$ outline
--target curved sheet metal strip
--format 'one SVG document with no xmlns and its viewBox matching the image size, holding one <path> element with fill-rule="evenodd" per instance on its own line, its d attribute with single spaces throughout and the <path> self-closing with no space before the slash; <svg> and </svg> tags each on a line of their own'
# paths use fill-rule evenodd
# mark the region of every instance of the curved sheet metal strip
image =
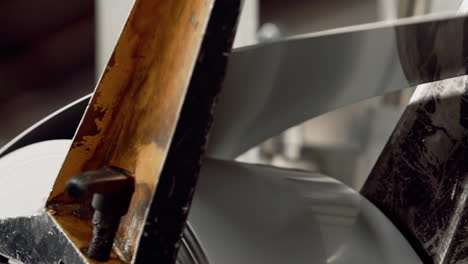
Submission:
<svg viewBox="0 0 468 264">
<path fill-rule="evenodd" d="M 448 15 L 442 16 L 428 16 L 405 19 L 390 23 L 386 22 L 339 29 L 235 50 L 231 55 L 225 85 L 217 106 L 216 117 L 208 150 L 208 156 L 224 159 L 232 159 L 252 147 L 294 125 L 329 111 L 367 98 L 402 89 L 415 85 L 466 74 L 467 53 L 464 42 L 466 16 Z M 68 106 L 46 118 L 23 133 L 0 150 L 0 156 L 28 144 L 49 139 L 68 138 L 73 135 L 89 98 L 88 96 L 76 103 Z M 54 131 L 49 124 L 68 124 L 60 131 Z"/>
<path fill-rule="evenodd" d="M 203 249 L 211 263 L 299 263 L 337 264 L 342 263 L 406 263 L 417 264 L 422 263 L 408 243 L 388 219 L 373 205 L 353 190 L 332 178 L 314 173 L 232 162 L 207 159 L 203 165 L 189 220 L 203 248 L 198 247 L 197 239 L 186 236 L 189 243 L 179 256 L 179 260 L 195 258 L 203 263 L 207 262 Z M 0 253 L 27 263 L 58 263 L 63 260 L 67 263 L 85 263 L 53 221 L 46 215 L 38 202 L 23 206 L 18 210 L 3 202 L 0 206 Z M 9 192 L 9 200 L 14 200 L 17 206 L 26 191 L 33 200 L 45 200 L 51 190 L 56 171 L 58 171 L 70 145 L 70 140 L 43 142 L 20 149 L 0 159 L 0 167 L 4 173 L 0 177 Z M 44 184 L 34 184 L 38 180 L 43 180 Z M 56 248 L 47 247 L 51 242 Z M 31 185 L 23 185 L 31 181 Z"/>
<path fill-rule="evenodd" d="M 317 263 L 321 264 L 356 263 L 409 263 L 413 264 L 422 263 L 409 244 L 395 227 L 378 209 L 352 189 L 338 181 L 326 176 L 311 172 L 288 170 L 265 166 L 251 165 L 244 163 L 207 159 L 202 167 L 198 188 L 193 202 L 189 220 L 197 234 L 211 262 L 228 264 L 241 263 L 249 264 L 260 263 L 280 264 L 285 263 Z"/>
<path fill-rule="evenodd" d="M 371 24 L 304 36 L 278 42 L 255 46 L 239 50 L 232 54 L 223 92 L 220 101 L 208 151 L 211 157 L 226 159 L 232 159 L 252 147 L 288 128 L 325 112 L 368 98 L 420 84 L 466 74 L 467 61 L 464 37 L 468 31 L 465 25 L 467 18 L 454 15 L 448 16 L 439 17 L 427 16 L 400 20 L 396 22 Z"/>
<path fill-rule="evenodd" d="M 11 152 L 22 147 L 43 141 L 58 139 L 71 139 L 74 135 L 81 119 L 92 95 L 92 93 L 69 104 L 49 115 L 33 125 L 0 148 L 0 158 Z"/>
</svg>

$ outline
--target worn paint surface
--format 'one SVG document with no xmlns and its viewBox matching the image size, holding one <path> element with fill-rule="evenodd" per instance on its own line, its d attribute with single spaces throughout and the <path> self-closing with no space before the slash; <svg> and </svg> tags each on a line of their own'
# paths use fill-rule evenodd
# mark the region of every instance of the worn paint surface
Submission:
<svg viewBox="0 0 468 264">
<path fill-rule="evenodd" d="M 54 218 L 77 246 L 88 243 L 91 230 L 89 208 L 77 205 L 63 194 L 67 180 L 80 172 L 98 169 L 103 165 L 120 167 L 130 172 L 135 176 L 136 188 L 128 214 L 122 220 L 116 241 L 117 251 L 125 262 L 130 261 L 134 253 L 137 239 L 141 233 L 148 205 L 157 185 L 159 175 L 164 161 L 177 123 L 178 117 L 199 51 L 214 0 L 177 1 L 161 1 L 137 0 L 115 49 L 77 133 L 50 196 L 48 204 Z"/>
</svg>

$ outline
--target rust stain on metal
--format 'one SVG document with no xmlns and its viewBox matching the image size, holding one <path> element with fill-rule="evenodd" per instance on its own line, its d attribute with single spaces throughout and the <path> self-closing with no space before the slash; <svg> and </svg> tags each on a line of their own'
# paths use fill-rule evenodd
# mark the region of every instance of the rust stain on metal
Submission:
<svg viewBox="0 0 468 264">
<path fill-rule="evenodd" d="M 64 194 L 66 182 L 73 176 L 81 172 L 95 170 L 103 166 L 114 166 L 122 168 L 135 175 L 136 189 L 127 215 L 123 217 L 115 243 L 115 250 L 121 256 L 120 260 L 116 256 L 110 263 L 125 263 L 132 259 L 138 239 L 141 234 L 149 202 L 155 191 L 163 164 L 177 123 L 178 117 L 199 51 L 214 0 L 199 0 L 191 1 L 137 0 L 93 97 L 50 195 L 48 205 L 56 222 L 61 226 L 78 248 L 84 248 L 89 242 L 92 228 L 90 216 L 79 212 L 84 210 Z M 64 208 L 74 208 L 72 211 Z"/>
</svg>

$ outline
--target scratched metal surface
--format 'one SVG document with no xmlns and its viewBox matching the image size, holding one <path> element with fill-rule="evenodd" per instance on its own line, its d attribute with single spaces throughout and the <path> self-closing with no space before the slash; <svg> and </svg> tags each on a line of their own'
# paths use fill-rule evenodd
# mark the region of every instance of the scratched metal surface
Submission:
<svg viewBox="0 0 468 264">
<path fill-rule="evenodd" d="M 433 84 L 429 84 L 418 87 L 410 105 L 405 111 L 363 188 L 362 193 L 388 216 L 399 228 L 414 247 L 425 263 L 468 263 L 468 208 L 466 203 L 468 192 L 468 162 L 468 94 L 467 77 L 460 77 Z"/>
<path fill-rule="evenodd" d="M 1 254 L 21 263 L 30 264 L 83 264 L 87 263 L 78 253 L 65 235 L 47 213 L 28 216 L 9 218 L 4 218 L 0 219 L 0 239 L 3 243 L 0 243 L 0 250 Z"/>
</svg>

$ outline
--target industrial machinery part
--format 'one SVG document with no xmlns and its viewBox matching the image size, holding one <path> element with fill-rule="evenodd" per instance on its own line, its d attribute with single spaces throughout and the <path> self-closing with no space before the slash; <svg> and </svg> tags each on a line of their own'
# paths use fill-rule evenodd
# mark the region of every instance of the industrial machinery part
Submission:
<svg viewBox="0 0 468 264">
<path fill-rule="evenodd" d="M 468 85 L 466 75 L 438 83 L 423 85 L 416 90 L 412 103 L 408 106 L 379 158 L 362 190 L 362 194 L 380 208 L 399 228 L 421 257 L 424 263 L 461 263 L 468 258 L 466 242 L 468 238 L 467 224 L 468 216 L 466 201 L 468 188 L 466 159 L 468 151 L 467 144 L 467 115 Z"/>
<path fill-rule="evenodd" d="M 85 206 L 89 204 L 89 199 L 94 210 L 92 221 L 94 225 L 92 238 L 88 248 L 85 250 L 88 257 L 101 261 L 107 261 L 111 253 L 113 242 L 120 222 L 120 218 L 126 214 L 130 205 L 131 199 L 135 189 L 134 176 L 132 176 L 126 171 L 119 168 L 111 167 L 104 167 L 94 171 L 84 172 L 73 177 L 68 181 L 66 188 L 67 194 L 85 204 Z"/>
<path fill-rule="evenodd" d="M 109 263 L 174 263 L 196 182 L 207 135 L 212 123 L 212 110 L 224 76 L 228 55 L 231 48 L 240 7 L 240 0 L 223 0 L 169 1 L 137 0 L 97 88 L 77 131 L 74 140 L 48 196 L 46 206 L 39 215 L 28 215 L 22 218 L 5 215 L 2 222 L 5 243 L 12 245 L 12 239 L 18 238 L 14 230 L 23 226 L 23 231 L 45 232 L 54 238 L 46 250 L 58 250 L 68 256 L 66 261 L 55 253 L 51 254 L 31 253 L 32 248 L 19 244 L 5 250 L 4 254 L 28 263 L 46 262 L 92 263 L 105 260 Z M 88 176 L 97 174 L 82 174 L 104 168 L 120 168 L 135 186 L 130 200 L 130 190 L 115 193 L 105 192 L 111 185 L 91 191 L 97 185 L 83 182 Z M 91 209 L 88 202 L 78 201 L 66 194 L 66 186 L 74 181 L 88 186 L 84 193 L 95 193 Z M 36 234 L 35 238 L 42 242 L 43 234 Z M 110 206 L 113 200 L 118 200 L 116 205 Z M 109 246 L 113 245 L 113 251 L 109 253 Z"/>
<path fill-rule="evenodd" d="M 97 215 L 98 225 L 108 221 L 102 214 L 110 203 L 96 200 L 93 211 L 88 202 L 77 201 L 65 193 L 68 182 L 70 194 L 91 175 L 115 177 L 136 186 L 117 193 L 126 204 L 131 195 L 130 205 L 112 209 L 112 229 L 118 217 L 123 215 L 108 263 L 174 263 L 202 162 L 201 180 L 190 220 L 207 253 L 207 258 L 190 232 L 186 233 L 178 261 L 229 263 L 299 263 L 303 262 L 336 263 L 421 263 L 453 263 L 466 259 L 465 232 L 461 232 L 466 217 L 463 156 L 465 98 L 460 96 L 454 105 L 447 98 L 464 94 L 464 89 L 452 89 L 448 97 L 437 97 L 416 107 L 416 115 L 405 116 L 363 191 L 378 208 L 341 183 L 322 175 L 219 160 L 232 158 L 267 138 L 293 125 L 334 108 L 389 91 L 467 74 L 466 15 L 453 15 L 413 18 L 391 23 L 367 25 L 298 37 L 239 50 L 232 54 L 206 158 L 202 159 L 212 120 L 213 105 L 220 88 L 239 6 L 238 1 L 156 1 L 138 0 L 107 68 L 72 141 L 45 141 L 60 138 L 71 138 L 88 101 L 84 99 L 51 116 L 14 140 L 0 151 L 3 179 L 11 179 L 8 188 L 19 190 L 23 182 L 38 181 L 36 193 L 24 197 L 15 191 L 18 204 L 4 206 L 5 194 L 0 209 L 0 254 L 25 263 L 96 263 L 109 257 L 84 253 L 92 238 L 92 214 Z M 409 182 L 417 187 L 423 185 L 410 177 L 413 172 L 437 179 L 440 184 L 426 191 L 419 200 L 406 188 L 392 188 Z M 408 152 L 401 155 L 401 149 L 415 144 L 425 151 L 415 164 L 407 163 Z M 427 226 L 424 210 L 432 209 L 430 201 L 419 202 L 443 189 L 430 220 L 438 226 Z M 458 112 L 461 126 L 437 124 L 438 114 L 445 117 Z M 231 239 L 217 242 L 212 232 L 225 232 Z M 447 134 L 449 145 L 430 139 L 436 134 L 438 139 Z M 438 159 L 423 169 L 413 169 L 434 157 Z M 375 67 L 375 61 L 387 61 L 388 68 Z M 441 156 L 434 155 L 426 149 L 443 150 Z M 466 80 L 462 77 L 457 80 L 455 87 L 463 86 Z M 90 193 L 110 194 L 100 187 Z M 80 174 L 103 169 L 105 174 Z M 401 138 L 402 132 L 413 137 L 416 141 Z M 362 54 L 355 55 L 356 47 L 365 47 Z M 448 87 L 449 80 L 433 87 Z M 48 199 L 46 211 L 41 199 Z M 270 204 L 275 197 L 279 203 Z"/>
<path fill-rule="evenodd" d="M 414 251 L 397 229 L 378 209 L 355 191 L 330 177 L 311 172 L 290 170 L 207 158 L 203 164 L 189 219 L 191 229 L 186 229 L 177 260 L 178 263 L 224 263 L 228 264 L 243 263 L 269 263 L 280 264 L 289 261 L 293 263 L 360 263 L 364 261 L 388 263 L 421 263 Z M 0 176 L 2 181 L 14 175 L 20 175 L 9 182 L 10 193 L 0 193 L 0 198 L 20 200 L 25 196 L 20 191 L 25 188 L 24 181 L 34 171 L 36 177 L 27 184 L 36 186 L 23 203 L 17 202 L 9 208 L 2 207 L 2 211 L 11 215 L 32 215 L 34 225 L 11 225 L 2 221 L 3 232 L 0 232 L 1 252 L 26 263 L 57 263 L 77 263 L 76 254 L 68 248 L 66 239 L 57 240 L 55 224 L 42 214 L 38 216 L 31 212 L 38 211 L 51 186 L 70 145 L 72 140 L 52 140 L 33 144 L 15 151 L 0 160 L 0 169 L 5 173 Z M 16 249 L 29 259 L 20 259 L 15 256 Z M 44 227 L 36 231 L 33 227 Z M 20 243 L 6 243 L 19 240 Z"/>
</svg>

